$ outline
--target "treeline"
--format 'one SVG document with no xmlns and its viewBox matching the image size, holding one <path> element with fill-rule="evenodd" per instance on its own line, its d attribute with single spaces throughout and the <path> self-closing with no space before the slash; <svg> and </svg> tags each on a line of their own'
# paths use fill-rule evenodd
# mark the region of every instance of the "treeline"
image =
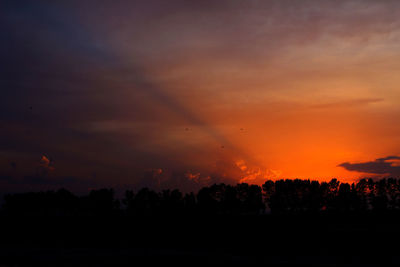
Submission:
<svg viewBox="0 0 400 267">
<path fill-rule="evenodd" d="M 252 215 L 269 213 L 276 214 L 332 213 L 365 212 L 387 212 L 400 211 L 400 180 L 390 178 L 375 181 L 371 179 L 364 179 L 352 184 L 342 183 L 335 179 L 328 182 L 322 182 L 296 179 L 290 180 L 266 181 L 262 186 L 250 185 L 244 183 L 235 185 L 217 184 L 202 188 L 197 194 L 191 193 L 184 194 L 178 190 L 165 190 L 158 192 L 145 188 L 135 192 L 128 189 L 122 199 L 116 199 L 113 189 L 92 190 L 87 196 L 77 196 L 64 189 L 56 191 L 21 193 L 6 195 L 0 213 L 6 216 L 23 215 L 45 216 L 50 215 L 70 216 L 81 215 L 123 216 L 164 215 L 183 215 L 210 214 L 233 215 Z"/>
<path fill-rule="evenodd" d="M 270 208 L 273 213 L 282 214 L 294 214 L 307 212 L 312 213 L 344 213 L 351 212 L 355 213 L 360 212 L 387 212 L 400 211 L 400 179 L 389 178 L 375 181 L 371 179 L 363 179 L 355 183 L 350 184 L 346 183 L 341 183 L 337 179 L 333 179 L 329 182 L 322 182 L 306 180 L 290 180 L 266 181 L 262 187 L 265 198 L 265 202 Z"/>
</svg>

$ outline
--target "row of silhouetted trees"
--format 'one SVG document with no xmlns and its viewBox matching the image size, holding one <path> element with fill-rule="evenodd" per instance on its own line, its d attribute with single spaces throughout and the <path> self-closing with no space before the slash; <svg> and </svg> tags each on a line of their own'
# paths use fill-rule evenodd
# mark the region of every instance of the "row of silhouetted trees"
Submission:
<svg viewBox="0 0 400 267">
<path fill-rule="evenodd" d="M 390 178 L 375 181 L 371 179 L 364 179 L 352 184 L 342 183 L 335 179 L 328 182 L 322 182 L 296 179 L 290 180 L 266 181 L 262 186 L 250 185 L 243 183 L 235 185 L 217 184 L 202 188 L 197 194 L 191 193 L 184 194 L 178 190 L 165 190 L 158 192 L 145 188 L 135 192 L 128 189 L 121 200 L 116 199 L 112 189 L 93 190 L 86 196 L 77 196 L 64 189 L 56 191 L 22 193 L 5 195 L 1 213 L 5 215 L 60 215 L 64 216 L 77 215 L 92 215 L 121 216 L 132 215 L 139 216 L 143 215 L 218 214 L 241 214 L 250 215 L 267 213 L 278 214 L 327 213 L 400 211 L 400 180 Z"/>
<path fill-rule="evenodd" d="M 364 212 L 371 211 L 375 212 L 388 211 L 400 211 L 400 179 L 389 178 L 380 180 L 364 179 L 352 184 L 344 183 L 339 182 L 337 179 L 333 179 L 329 182 L 322 182 L 306 180 L 289 180 L 267 181 L 263 184 L 263 192 L 265 196 L 265 201 L 273 213 L 281 213 L 290 214 L 306 212 Z"/>
</svg>

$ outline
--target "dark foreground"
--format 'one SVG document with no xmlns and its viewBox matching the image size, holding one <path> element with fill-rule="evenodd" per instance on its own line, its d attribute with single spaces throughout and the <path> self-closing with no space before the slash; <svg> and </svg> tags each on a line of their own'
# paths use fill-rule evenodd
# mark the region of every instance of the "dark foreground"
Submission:
<svg viewBox="0 0 400 267">
<path fill-rule="evenodd" d="M 175 265 L 220 264 L 229 264 L 273 266 L 291 265 L 296 266 L 376 266 L 400 264 L 400 217 L 393 215 L 352 215 L 287 216 L 244 216 L 176 217 L 172 219 L 165 216 L 141 218 L 127 217 L 27 217 L 1 217 L 0 266 L 128 266 L 171 263 Z"/>
</svg>

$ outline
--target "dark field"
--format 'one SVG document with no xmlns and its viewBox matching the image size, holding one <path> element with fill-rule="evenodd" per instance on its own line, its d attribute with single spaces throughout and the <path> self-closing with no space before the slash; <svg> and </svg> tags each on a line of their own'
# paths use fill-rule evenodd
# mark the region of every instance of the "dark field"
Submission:
<svg viewBox="0 0 400 267">
<path fill-rule="evenodd" d="M 172 217 L 163 216 L 138 218 L 132 217 L 57 217 L 39 218 L 35 217 L 1 218 L 0 263 L 6 266 L 129 266 L 155 264 L 191 265 L 228 264 L 275 266 L 291 265 L 296 266 L 376 266 L 400 264 L 399 244 L 400 228 L 400 217 L 388 214 L 356 215 L 275 216 L 271 215 L 245 216 Z"/>
</svg>

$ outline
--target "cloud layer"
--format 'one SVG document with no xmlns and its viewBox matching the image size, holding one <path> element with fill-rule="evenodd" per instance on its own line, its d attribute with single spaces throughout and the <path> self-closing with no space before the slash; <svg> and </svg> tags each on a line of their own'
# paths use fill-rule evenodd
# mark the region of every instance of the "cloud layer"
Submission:
<svg viewBox="0 0 400 267">
<path fill-rule="evenodd" d="M 335 175 L 356 179 L 358 172 L 351 172 L 355 166 L 349 163 L 337 169 L 338 162 L 348 161 L 355 162 L 378 155 L 396 154 L 400 150 L 398 118 L 400 112 L 396 99 L 400 98 L 398 69 L 400 60 L 400 3 L 393 1 L 224 1 L 102 1 L 17 1 L 2 1 L 0 13 L 0 87 L 0 124 L 5 125 L 0 132 L 0 173 L 8 174 L 13 161 L 21 177 L 32 175 L 41 156 L 46 155 L 57 163 L 52 175 L 85 180 L 95 176 L 100 183 L 113 185 L 124 184 L 151 185 L 158 184 L 148 170 L 162 169 L 164 176 L 177 172 L 176 179 L 163 178 L 169 185 L 182 184 L 182 179 L 189 180 L 188 188 L 197 181 L 224 181 L 229 173 L 228 182 L 262 180 L 265 172 L 271 175 L 278 173 L 284 177 L 329 179 Z M 246 162 L 247 170 L 238 170 L 237 162 Z M 386 160 L 371 163 L 383 165 L 390 163 Z"/>
</svg>

